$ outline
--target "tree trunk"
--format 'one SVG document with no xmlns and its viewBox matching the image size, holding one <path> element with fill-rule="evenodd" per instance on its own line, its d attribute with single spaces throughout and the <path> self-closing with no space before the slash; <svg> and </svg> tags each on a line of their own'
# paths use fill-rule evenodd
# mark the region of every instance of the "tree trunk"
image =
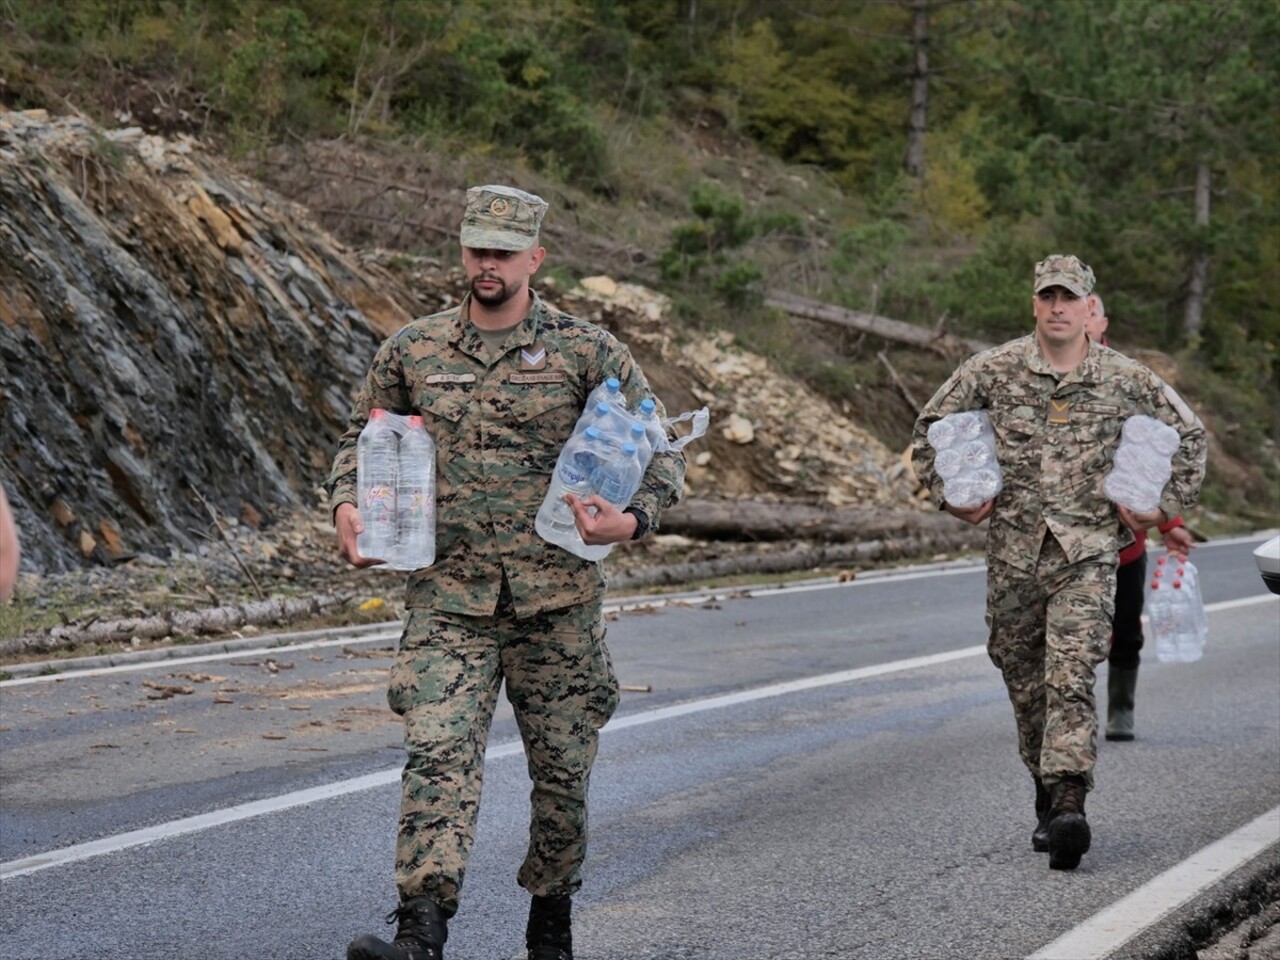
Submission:
<svg viewBox="0 0 1280 960">
<path fill-rule="evenodd" d="M 912 538 L 927 535 L 948 534 L 975 529 L 944 511 L 881 510 L 861 508 L 837 508 L 795 503 L 773 503 L 745 500 L 695 499 L 681 502 L 663 513 L 662 531 L 711 541 L 767 541 L 808 540 L 831 543 L 890 538 Z"/>
<path fill-rule="evenodd" d="M 927 329 L 904 322 L 807 299 L 787 292 L 773 291 L 766 295 L 764 303 L 783 310 L 795 317 L 848 327 L 881 338 L 931 350 L 949 358 L 975 353 L 988 348 L 991 344 L 976 340 L 966 339 Z"/>
<path fill-rule="evenodd" d="M 307 616 L 316 615 L 350 600 L 345 594 L 286 599 L 264 600 L 193 611 L 170 610 L 149 616 L 111 621 L 93 621 L 84 625 L 74 624 L 53 628 L 45 633 L 0 640 L 0 657 L 43 653 L 78 645 L 128 642 L 135 638 L 145 641 L 156 641 L 172 636 L 224 635 L 245 625 L 259 626 L 293 622 Z"/>
<path fill-rule="evenodd" d="M 1194 198 L 1195 210 L 1195 248 L 1191 261 L 1188 291 L 1185 307 L 1183 325 L 1187 342 L 1194 347 L 1200 339 L 1204 306 L 1207 288 L 1209 265 L 1209 255 L 1206 236 L 1210 221 L 1211 171 L 1207 162 L 1203 160 L 1197 166 Z"/>
<path fill-rule="evenodd" d="M 899 540 L 876 540 L 820 546 L 801 546 L 781 552 L 740 554 L 718 557 L 714 559 L 620 572 L 609 576 L 608 589 L 615 596 L 621 591 L 664 585 L 677 585 L 726 576 L 748 574 L 775 574 L 857 563 L 879 562 L 911 558 L 919 558 L 981 547 L 986 529 L 971 528 L 950 533 L 938 533 Z"/>
<path fill-rule="evenodd" d="M 929 22 L 928 17 L 929 9 L 927 0 L 913 0 L 911 7 L 913 14 L 913 30 L 912 43 L 914 59 L 907 145 L 904 160 L 904 170 L 907 175 L 918 180 L 925 176 L 925 141 L 929 87 L 928 32 Z"/>
</svg>

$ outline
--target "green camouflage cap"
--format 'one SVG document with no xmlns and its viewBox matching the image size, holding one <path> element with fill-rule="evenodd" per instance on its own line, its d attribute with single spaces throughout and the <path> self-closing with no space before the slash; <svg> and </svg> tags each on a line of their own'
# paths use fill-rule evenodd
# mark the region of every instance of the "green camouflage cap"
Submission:
<svg viewBox="0 0 1280 960">
<path fill-rule="evenodd" d="M 1073 255 L 1053 254 L 1036 264 L 1034 292 L 1038 293 L 1051 286 L 1060 286 L 1081 297 L 1087 296 L 1093 289 L 1095 282 L 1094 274 L 1090 267 Z"/>
<path fill-rule="evenodd" d="M 468 188 L 466 207 L 461 226 L 461 245 L 476 249 L 524 250 L 534 245 L 537 240 L 542 219 L 548 204 L 539 197 L 511 187 L 498 185 L 486 185 Z"/>
</svg>

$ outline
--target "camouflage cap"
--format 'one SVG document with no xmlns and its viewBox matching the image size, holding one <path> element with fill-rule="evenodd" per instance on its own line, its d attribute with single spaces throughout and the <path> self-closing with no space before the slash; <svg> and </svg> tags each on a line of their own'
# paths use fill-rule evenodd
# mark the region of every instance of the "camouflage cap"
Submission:
<svg viewBox="0 0 1280 960">
<path fill-rule="evenodd" d="M 1092 269 L 1073 255 L 1053 254 L 1036 264 L 1034 292 L 1038 293 L 1051 286 L 1060 286 L 1081 297 L 1085 297 L 1093 290 L 1095 279 Z"/>
<path fill-rule="evenodd" d="M 525 250 L 537 242 L 542 218 L 547 208 L 546 202 L 539 197 L 511 187 L 498 185 L 486 185 L 468 188 L 466 206 L 461 225 L 461 245 L 475 249 Z"/>
</svg>

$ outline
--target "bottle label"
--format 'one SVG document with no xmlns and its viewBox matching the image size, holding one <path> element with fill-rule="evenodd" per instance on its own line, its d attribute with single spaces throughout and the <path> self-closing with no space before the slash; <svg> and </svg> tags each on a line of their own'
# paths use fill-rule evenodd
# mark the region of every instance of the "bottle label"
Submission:
<svg viewBox="0 0 1280 960">
<path fill-rule="evenodd" d="M 393 493 L 392 488 L 388 485 L 373 485 L 367 490 L 365 498 L 365 508 L 372 509 L 379 506 L 389 506 L 393 498 Z"/>
<path fill-rule="evenodd" d="M 430 499 L 424 491 L 414 491 L 409 495 L 408 502 L 406 509 L 409 516 L 427 516 L 430 511 Z"/>
</svg>

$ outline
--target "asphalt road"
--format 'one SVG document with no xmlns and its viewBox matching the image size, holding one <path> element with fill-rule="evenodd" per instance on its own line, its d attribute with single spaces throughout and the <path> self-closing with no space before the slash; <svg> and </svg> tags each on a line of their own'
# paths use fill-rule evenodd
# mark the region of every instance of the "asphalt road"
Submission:
<svg viewBox="0 0 1280 960">
<path fill-rule="evenodd" d="M 584 890 L 574 901 L 578 960 L 777 960 L 1026 957 L 1080 933 L 1099 912 L 1114 908 L 1141 932 L 1154 920 L 1176 925 L 1180 914 L 1144 893 L 1188 863 L 1211 879 L 1223 876 L 1189 859 L 1280 805 L 1280 598 L 1267 596 L 1248 553 L 1257 541 L 1205 544 L 1196 551 L 1211 618 L 1205 659 L 1191 666 L 1143 662 L 1138 699 L 1138 741 L 1100 745 L 1096 790 L 1088 800 L 1095 845 L 1075 873 L 1052 872 L 1030 848 L 1033 785 L 1017 760 L 1012 715 L 1000 678 L 982 650 L 982 567 L 965 564 L 878 573 L 844 584 L 822 582 L 629 609 L 611 622 L 608 640 L 622 684 L 653 688 L 629 693 L 605 733 L 592 787 L 592 844 Z M 400 730 L 381 693 L 393 637 L 323 644 L 0 684 L 0 958 L 337 958 L 359 933 L 378 932 L 390 907 Z M 506 704 L 494 722 L 479 832 L 460 913 L 450 926 L 449 960 L 518 958 L 527 900 L 513 879 L 525 847 L 528 783 Z M 1264 849 L 1250 863 L 1280 851 L 1280 829 L 1263 820 Z"/>
</svg>

